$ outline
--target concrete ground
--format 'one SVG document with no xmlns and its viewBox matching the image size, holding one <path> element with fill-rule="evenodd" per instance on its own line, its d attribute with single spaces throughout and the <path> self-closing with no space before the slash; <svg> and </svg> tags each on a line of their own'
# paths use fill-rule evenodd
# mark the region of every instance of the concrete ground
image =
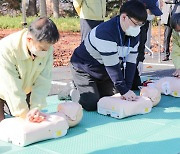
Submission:
<svg viewBox="0 0 180 154">
<path fill-rule="evenodd" d="M 162 61 L 163 55 L 160 56 L 159 53 L 152 53 L 154 54 L 150 56 L 150 55 L 148 52 L 145 56 L 144 66 L 144 70 L 143 71 L 142 76 L 149 76 L 149 78 L 153 77 L 151 78 L 158 77 L 156 78 L 167 76 L 171 76 L 174 71 L 175 71 L 174 66 L 172 62 L 172 61 L 171 57 L 170 60 L 165 62 Z M 66 86 L 72 79 L 72 77 L 69 66 L 64 66 L 60 67 L 57 67 L 53 68 L 53 76 L 52 87 L 50 92 L 49 95 L 55 95 L 57 94 L 66 87 Z"/>
<path fill-rule="evenodd" d="M 153 56 L 149 56 L 149 54 L 147 54 L 145 55 L 144 68 L 142 76 L 143 74 L 143 76 L 158 77 L 171 76 L 174 71 L 175 71 L 174 66 L 172 62 L 171 56 L 169 61 L 162 61 L 163 55 L 159 55 L 159 53 L 154 53 Z"/>
</svg>

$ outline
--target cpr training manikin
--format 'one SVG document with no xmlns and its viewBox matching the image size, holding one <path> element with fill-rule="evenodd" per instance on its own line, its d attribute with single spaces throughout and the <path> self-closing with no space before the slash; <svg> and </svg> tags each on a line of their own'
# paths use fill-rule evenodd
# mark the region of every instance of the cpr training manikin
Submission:
<svg viewBox="0 0 180 154">
<path fill-rule="evenodd" d="M 31 122 L 25 119 L 19 117 L 9 118 L 5 119 L 0 122 L 0 140 L 14 144 L 20 146 L 24 146 L 40 141 L 54 138 L 58 138 L 63 136 L 67 134 L 67 131 L 69 127 L 73 127 L 78 124 L 81 120 L 83 116 L 82 106 L 78 103 L 73 102 L 69 101 L 64 103 L 59 104 L 57 108 L 58 112 L 47 114 L 46 115 L 45 119 L 41 122 Z"/>
<path fill-rule="evenodd" d="M 118 94 L 111 96 L 101 98 L 98 103 L 98 113 L 105 115 L 109 115 L 112 117 L 120 119 L 123 118 L 134 115 L 141 114 L 145 114 L 150 112 L 152 108 L 153 107 L 157 105 L 160 101 L 161 97 L 161 94 L 169 95 L 175 97 L 180 97 L 180 78 L 174 77 L 163 77 L 162 79 L 156 80 L 148 81 L 146 85 L 147 86 L 142 87 L 141 91 L 140 92 L 140 96 L 137 96 L 137 100 L 135 101 L 129 101 L 121 99 L 121 95 L 119 94 Z"/>
</svg>

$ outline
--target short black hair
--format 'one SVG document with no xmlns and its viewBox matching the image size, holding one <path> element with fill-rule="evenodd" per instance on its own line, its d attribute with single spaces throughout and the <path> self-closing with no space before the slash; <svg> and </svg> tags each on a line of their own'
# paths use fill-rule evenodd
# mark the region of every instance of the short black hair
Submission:
<svg viewBox="0 0 180 154">
<path fill-rule="evenodd" d="M 174 13 L 171 17 L 170 22 L 170 26 L 171 24 L 172 29 L 177 29 L 175 28 L 179 25 L 180 27 L 180 13 Z"/>
<path fill-rule="evenodd" d="M 128 16 L 133 18 L 137 20 L 142 22 L 146 22 L 147 16 L 147 12 L 145 7 L 143 3 L 137 0 L 132 0 L 125 2 L 121 7 L 120 12 L 120 16 L 122 13 L 126 13 Z"/>
<path fill-rule="evenodd" d="M 50 19 L 46 17 L 40 17 L 38 18 L 30 24 L 29 28 L 28 29 L 28 30 L 33 37 L 38 41 L 40 42 L 41 41 L 47 41 L 45 42 L 53 44 L 56 43 L 59 39 L 59 33 L 57 28 L 54 22 Z"/>
</svg>

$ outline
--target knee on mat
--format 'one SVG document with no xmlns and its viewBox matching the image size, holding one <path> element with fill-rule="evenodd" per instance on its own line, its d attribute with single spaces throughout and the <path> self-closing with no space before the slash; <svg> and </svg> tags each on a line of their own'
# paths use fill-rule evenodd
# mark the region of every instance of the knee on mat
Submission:
<svg viewBox="0 0 180 154">
<path fill-rule="evenodd" d="M 84 98 L 80 98 L 79 102 L 82 106 L 84 110 L 85 109 L 87 111 L 96 111 L 97 109 L 97 103 L 99 100 L 99 98 L 95 97 L 97 98 L 94 97 L 92 97 L 88 99 L 86 98 L 82 99 Z"/>
<path fill-rule="evenodd" d="M 97 109 L 97 105 L 93 106 L 91 104 L 91 106 L 87 104 L 81 104 L 84 110 L 85 109 L 87 111 L 96 111 Z"/>
</svg>

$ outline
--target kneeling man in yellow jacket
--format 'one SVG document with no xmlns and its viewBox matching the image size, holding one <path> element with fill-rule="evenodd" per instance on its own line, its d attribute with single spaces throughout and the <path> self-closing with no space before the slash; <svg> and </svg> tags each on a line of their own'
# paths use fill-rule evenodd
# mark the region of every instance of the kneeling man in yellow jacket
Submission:
<svg viewBox="0 0 180 154">
<path fill-rule="evenodd" d="M 46 106 L 46 98 L 49 92 L 51 85 L 52 70 L 53 58 L 53 49 L 52 45 L 57 42 L 59 38 L 59 34 L 56 26 L 53 21 L 48 18 L 44 17 L 40 17 L 31 23 L 28 29 L 24 29 L 18 32 L 12 34 L 0 40 L 0 70 L 1 74 L 0 81 L 0 121 L 4 119 L 4 106 L 6 106 L 12 116 L 24 118 L 28 116 L 41 115 L 40 109 Z"/>
</svg>

